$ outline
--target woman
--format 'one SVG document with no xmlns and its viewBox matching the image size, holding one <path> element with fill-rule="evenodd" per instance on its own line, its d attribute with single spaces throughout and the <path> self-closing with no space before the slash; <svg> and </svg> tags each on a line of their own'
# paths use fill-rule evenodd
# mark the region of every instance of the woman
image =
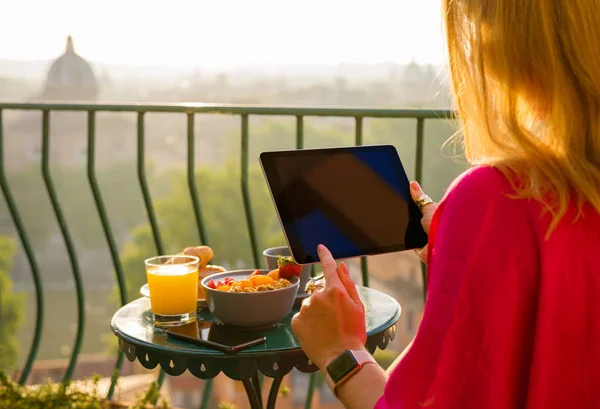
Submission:
<svg viewBox="0 0 600 409">
<path fill-rule="evenodd" d="M 600 408 L 600 233 L 600 7 L 596 0 L 444 0 L 443 11 L 452 77 L 467 158 L 473 166 L 453 183 L 440 203 L 422 206 L 424 228 L 429 232 L 428 250 L 420 254 L 428 264 L 428 291 L 424 315 L 415 339 L 387 373 L 376 364 L 365 364 L 334 390 L 346 408 L 567 409 Z M 293 329 L 310 359 L 323 370 L 348 350 L 364 350 L 365 335 L 364 309 L 344 262 L 337 266 L 327 249 L 320 245 L 319 252 L 326 279 L 325 288 L 318 288 L 293 321 Z M 417 183 L 410 185 L 414 200 L 423 194 Z"/>
</svg>

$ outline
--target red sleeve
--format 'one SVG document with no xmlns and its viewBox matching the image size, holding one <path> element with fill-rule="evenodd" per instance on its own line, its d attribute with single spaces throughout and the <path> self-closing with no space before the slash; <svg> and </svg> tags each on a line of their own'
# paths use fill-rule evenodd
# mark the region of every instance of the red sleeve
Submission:
<svg viewBox="0 0 600 409">
<path fill-rule="evenodd" d="M 517 407 L 526 394 L 528 359 L 533 338 L 534 319 L 527 312 L 536 310 L 529 305 L 534 301 L 538 278 L 537 237 L 524 201 L 510 198 L 510 184 L 499 171 L 489 167 L 468 170 L 450 189 L 437 210 L 430 231 L 428 271 L 428 293 L 423 319 L 412 347 L 390 378 L 384 395 L 376 408 L 487 409 Z"/>
</svg>

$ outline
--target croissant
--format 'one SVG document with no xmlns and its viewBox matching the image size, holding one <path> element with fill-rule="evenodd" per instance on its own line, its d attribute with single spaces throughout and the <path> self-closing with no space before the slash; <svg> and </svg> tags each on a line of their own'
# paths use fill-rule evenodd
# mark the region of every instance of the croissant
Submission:
<svg viewBox="0 0 600 409">
<path fill-rule="evenodd" d="M 193 256 L 199 257 L 199 264 L 198 266 L 199 270 L 207 266 L 214 256 L 213 250 L 208 246 L 198 246 L 194 247 L 189 247 L 185 248 L 182 254 Z"/>
<path fill-rule="evenodd" d="M 204 289 L 201 283 L 203 278 L 207 277 L 207 276 L 221 272 L 226 272 L 225 268 L 217 265 L 206 265 L 198 270 L 199 279 L 198 282 L 198 298 L 203 299 L 206 297 Z"/>
</svg>

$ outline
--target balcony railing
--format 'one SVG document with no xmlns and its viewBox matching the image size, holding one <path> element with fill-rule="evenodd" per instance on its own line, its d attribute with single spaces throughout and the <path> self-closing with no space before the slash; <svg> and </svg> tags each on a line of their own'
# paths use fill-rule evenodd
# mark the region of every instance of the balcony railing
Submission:
<svg viewBox="0 0 600 409">
<path fill-rule="evenodd" d="M 18 380 L 22 385 L 26 382 L 36 358 L 41 341 L 42 327 L 44 323 L 44 290 L 37 257 L 13 195 L 7 172 L 4 158 L 11 152 L 5 152 L 5 136 L 3 132 L 3 114 L 8 111 L 35 111 L 41 114 L 41 175 L 66 248 L 76 291 L 78 321 L 74 342 L 68 365 L 63 380 L 71 379 L 81 349 L 86 320 L 85 299 L 80 263 L 69 226 L 59 199 L 50 170 L 50 124 L 52 113 L 59 111 L 71 111 L 87 113 L 87 178 L 113 264 L 122 305 L 128 301 L 122 262 L 96 174 L 96 119 L 98 113 L 111 112 L 127 112 L 137 115 L 137 141 L 136 152 L 137 176 L 157 253 L 164 254 L 165 248 L 147 181 L 145 159 L 145 118 L 147 113 L 170 113 L 187 117 L 187 182 L 199 237 L 203 243 L 209 245 L 207 233 L 195 176 L 195 151 L 196 137 L 194 127 L 196 114 L 216 114 L 238 116 L 241 122 L 241 166 L 240 183 L 253 261 L 257 267 L 262 265 L 251 203 L 248 172 L 249 166 L 249 117 L 255 116 L 295 117 L 295 147 L 302 150 L 305 145 L 304 123 L 307 117 L 326 117 L 349 118 L 354 119 L 354 145 L 363 145 L 363 123 L 366 118 L 413 119 L 415 126 L 416 150 L 414 175 L 417 181 L 422 181 L 425 132 L 425 120 L 453 119 L 453 111 L 386 109 L 308 108 L 222 105 L 204 104 L 172 104 L 168 105 L 40 103 L 0 103 L 0 186 L 32 273 L 36 299 L 35 332 Z M 363 258 L 361 262 L 362 284 L 368 287 L 369 279 L 367 260 Z M 312 399 L 314 382 L 310 382 L 306 400 L 308 408 Z M 122 351 L 116 360 L 116 369 L 120 369 L 123 362 Z M 209 382 L 205 389 L 204 407 L 207 395 L 211 393 L 211 387 Z M 162 384 L 165 375 L 162 371 L 157 381 Z M 114 382 L 108 393 L 109 398 L 114 394 Z M 423 280 L 426 271 L 423 266 Z"/>
</svg>

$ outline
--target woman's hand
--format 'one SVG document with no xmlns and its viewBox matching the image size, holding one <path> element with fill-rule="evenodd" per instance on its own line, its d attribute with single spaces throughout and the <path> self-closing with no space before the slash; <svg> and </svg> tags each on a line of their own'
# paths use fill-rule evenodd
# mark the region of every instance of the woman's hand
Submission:
<svg viewBox="0 0 600 409">
<path fill-rule="evenodd" d="M 424 230 L 428 234 L 433 215 L 438 205 L 437 203 L 433 202 L 426 204 L 420 208 L 423 215 L 421 222 Z M 425 195 L 418 182 L 414 181 L 410 185 L 410 192 L 413 200 L 418 204 L 418 200 Z M 427 256 L 428 250 L 427 244 L 424 248 L 414 251 L 417 255 L 423 262 L 427 263 Z"/>
<path fill-rule="evenodd" d="M 319 244 L 318 251 L 324 273 L 325 285 L 317 285 L 311 296 L 303 301 L 300 311 L 292 318 L 292 329 L 299 341 L 303 350 L 311 361 L 321 369 L 325 368 L 328 364 L 344 351 L 348 349 L 365 349 L 366 337 L 365 310 L 354 283 L 349 273 L 347 266 L 343 262 L 338 266 L 327 248 Z"/>
</svg>

